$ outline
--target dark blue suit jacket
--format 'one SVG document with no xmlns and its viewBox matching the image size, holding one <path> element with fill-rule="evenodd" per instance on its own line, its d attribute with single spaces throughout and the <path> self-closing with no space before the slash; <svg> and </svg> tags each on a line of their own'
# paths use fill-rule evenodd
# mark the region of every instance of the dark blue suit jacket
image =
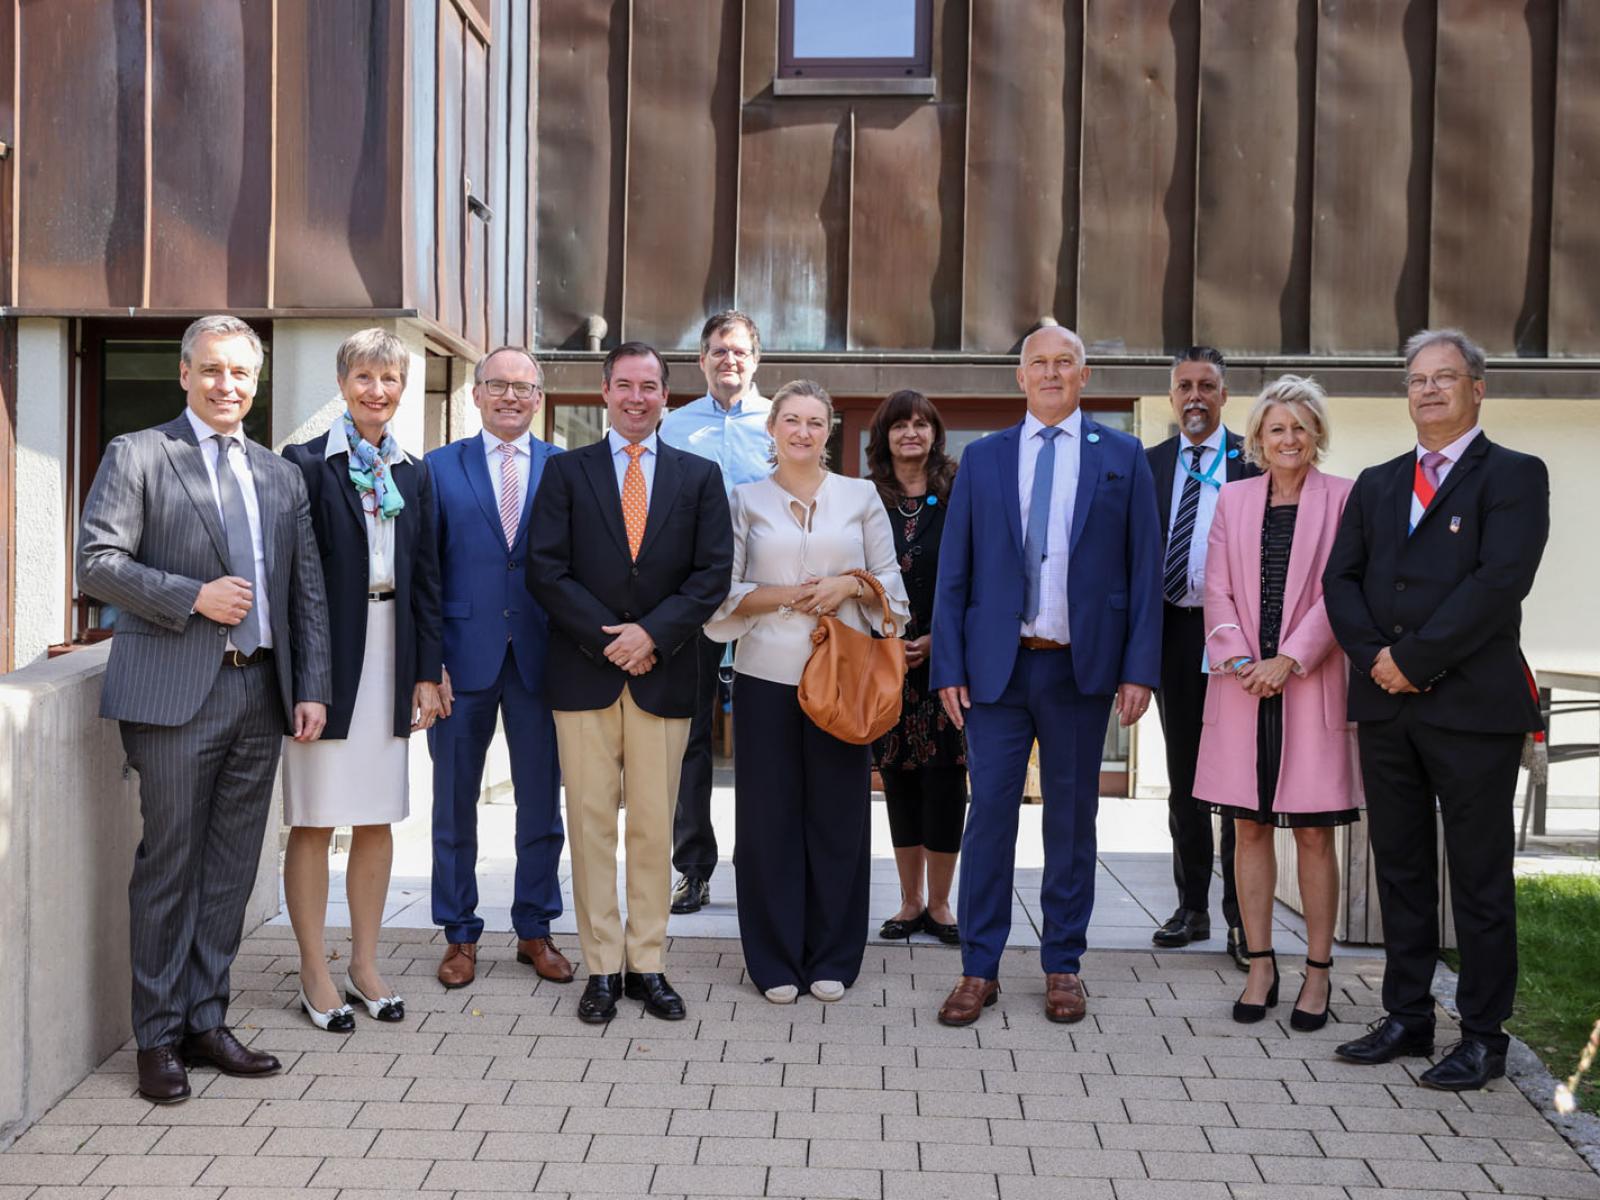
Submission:
<svg viewBox="0 0 1600 1200">
<path fill-rule="evenodd" d="M 518 533 L 513 547 L 507 548 L 480 435 L 473 435 L 430 452 L 425 458 L 432 474 L 442 585 L 443 657 L 455 690 L 476 691 L 491 687 L 501 672 L 508 643 L 514 648 L 518 673 L 526 687 L 536 693 L 541 691 L 548 636 L 547 616 L 525 584 L 529 516 L 547 461 L 561 451 L 537 438 L 530 438 L 530 468 Z"/>
<path fill-rule="evenodd" d="M 1070 539 L 1068 587 L 1073 667 L 1078 688 L 1085 694 L 1109 695 L 1124 681 L 1154 687 L 1159 683 L 1161 620 L 1161 536 L 1150 469 L 1141 443 L 1130 435 L 1100 425 L 1084 415 L 1078 482 Z M 1024 590 L 1019 484 L 1020 423 L 967 446 L 953 487 L 941 548 L 932 632 L 931 687 L 967 686 L 975 703 L 992 703 L 1000 697 L 1011 676 L 1019 647 Z"/>
</svg>

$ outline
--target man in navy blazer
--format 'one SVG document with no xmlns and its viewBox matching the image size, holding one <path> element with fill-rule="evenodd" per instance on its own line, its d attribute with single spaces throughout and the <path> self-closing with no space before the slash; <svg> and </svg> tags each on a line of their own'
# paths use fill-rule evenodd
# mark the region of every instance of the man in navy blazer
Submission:
<svg viewBox="0 0 1600 1200">
<path fill-rule="evenodd" d="M 1159 680 L 1161 619 L 1160 534 L 1150 470 L 1139 440 L 1086 418 L 1078 402 L 1090 374 L 1081 339 L 1069 329 L 1047 324 L 1024 339 L 1017 376 L 1028 407 L 1023 423 L 969 445 L 956 478 L 942 542 L 932 632 L 931 679 L 952 721 L 966 728 L 971 801 L 963 845 L 958 911 L 964 974 L 938 1013 L 942 1024 L 969 1025 L 997 998 L 999 961 L 1009 934 L 1018 812 L 1032 744 L 1038 738 L 1044 799 L 1043 966 L 1046 976 L 1045 1014 L 1052 1021 L 1077 1022 L 1087 1010 L 1078 972 L 1093 903 L 1100 753 L 1113 700 L 1124 727 L 1141 717 Z"/>
<path fill-rule="evenodd" d="M 531 502 L 555 448 L 530 434 L 542 400 L 542 369 L 524 348 L 504 347 L 489 353 L 475 367 L 473 398 L 484 422 L 482 434 L 459 440 L 430 453 L 442 586 L 444 682 L 448 718 L 428 731 L 434 766 L 432 916 L 446 932 L 448 945 L 437 975 L 446 988 L 465 986 L 475 978 L 476 946 L 485 923 L 477 913 L 477 807 L 486 757 L 500 715 L 506 730 L 516 809 L 516 870 L 511 915 L 518 939 L 518 959 L 552 982 L 571 982 L 573 969 L 550 938 L 550 923 L 563 912 L 557 871 L 565 839 L 559 803 L 560 776 L 553 718 L 542 688 L 548 635 L 546 615 L 527 588 L 525 563 Z"/>
</svg>

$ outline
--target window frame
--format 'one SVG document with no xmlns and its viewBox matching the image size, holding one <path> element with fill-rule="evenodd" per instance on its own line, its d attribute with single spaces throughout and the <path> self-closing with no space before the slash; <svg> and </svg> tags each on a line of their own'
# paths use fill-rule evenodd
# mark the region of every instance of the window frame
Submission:
<svg viewBox="0 0 1600 1200">
<path fill-rule="evenodd" d="M 931 84 L 933 77 L 932 50 L 932 0 L 915 0 L 916 42 L 913 57 L 797 58 L 794 51 L 795 10 L 796 0 L 780 0 L 778 65 L 775 82 L 792 84 L 798 80 L 857 81 L 926 81 Z"/>
</svg>

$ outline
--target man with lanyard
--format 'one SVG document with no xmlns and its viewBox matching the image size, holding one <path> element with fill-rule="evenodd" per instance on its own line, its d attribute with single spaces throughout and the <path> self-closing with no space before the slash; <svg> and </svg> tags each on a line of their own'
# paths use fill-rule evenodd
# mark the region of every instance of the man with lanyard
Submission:
<svg viewBox="0 0 1600 1200">
<path fill-rule="evenodd" d="M 1206 693 L 1203 598 L 1207 539 L 1221 484 L 1260 473 L 1241 458 L 1241 437 L 1225 430 L 1220 419 L 1227 397 L 1224 357 L 1214 347 L 1191 346 L 1173 359 L 1170 398 L 1179 433 L 1147 451 L 1163 528 L 1163 617 L 1161 682 L 1156 698 L 1165 740 L 1169 785 L 1169 826 L 1173 843 L 1173 869 L 1178 905 L 1171 918 L 1155 930 L 1152 940 L 1156 946 L 1174 948 L 1210 938 L 1209 893 L 1213 855 L 1212 818 L 1192 795 Z M 1249 969 L 1233 877 L 1234 832 L 1231 821 L 1223 820 L 1220 847 L 1223 886 L 1222 905 L 1228 931 L 1227 951 L 1241 969 Z"/>
<path fill-rule="evenodd" d="M 760 334 L 752 318 L 736 309 L 711 315 L 701 331 L 699 364 L 707 380 L 708 394 L 667 414 L 660 427 L 659 438 L 668 444 L 719 464 L 726 489 L 767 477 L 772 469 L 767 418 L 771 405 L 757 390 L 753 379 L 760 360 Z M 672 914 L 694 913 L 710 902 L 709 882 L 718 861 L 717 843 L 711 817 L 712 769 L 712 722 L 719 695 L 719 675 L 724 653 L 733 650 L 700 634 L 699 643 L 700 691 L 682 766 L 674 829 L 673 865 L 679 875 L 671 896 Z"/>
</svg>

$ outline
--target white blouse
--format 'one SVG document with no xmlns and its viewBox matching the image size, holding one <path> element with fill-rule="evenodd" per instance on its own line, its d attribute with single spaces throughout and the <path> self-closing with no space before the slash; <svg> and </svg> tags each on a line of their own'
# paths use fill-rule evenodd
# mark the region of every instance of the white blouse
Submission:
<svg viewBox="0 0 1600 1200">
<path fill-rule="evenodd" d="M 746 596 L 761 586 L 791 586 L 865 567 L 884 586 L 895 633 L 902 633 L 909 616 L 909 604 L 898 565 L 892 529 L 874 483 L 828 473 L 810 505 L 804 504 L 770 478 L 734 487 L 730 497 L 734 544 L 731 591 L 704 630 L 709 638 L 722 642 L 737 641 L 735 671 L 775 683 L 797 686 L 813 647 L 810 639 L 817 617 L 796 611 L 747 615 L 734 612 Z M 879 629 L 882 620 L 874 606 L 848 599 L 834 615 L 845 624 L 864 633 Z"/>
<path fill-rule="evenodd" d="M 369 574 L 368 587 L 370 591 L 389 591 L 395 588 L 395 519 L 382 519 L 378 514 L 375 494 L 357 495 L 364 514 L 367 533 Z M 350 453 L 350 448 L 341 414 L 330 427 L 325 452 L 325 461 L 340 453 Z M 407 459 L 405 453 L 396 446 L 397 457 L 391 457 L 384 460 L 391 469 Z M 354 487 L 349 478 L 340 480 L 341 486 Z"/>
</svg>

